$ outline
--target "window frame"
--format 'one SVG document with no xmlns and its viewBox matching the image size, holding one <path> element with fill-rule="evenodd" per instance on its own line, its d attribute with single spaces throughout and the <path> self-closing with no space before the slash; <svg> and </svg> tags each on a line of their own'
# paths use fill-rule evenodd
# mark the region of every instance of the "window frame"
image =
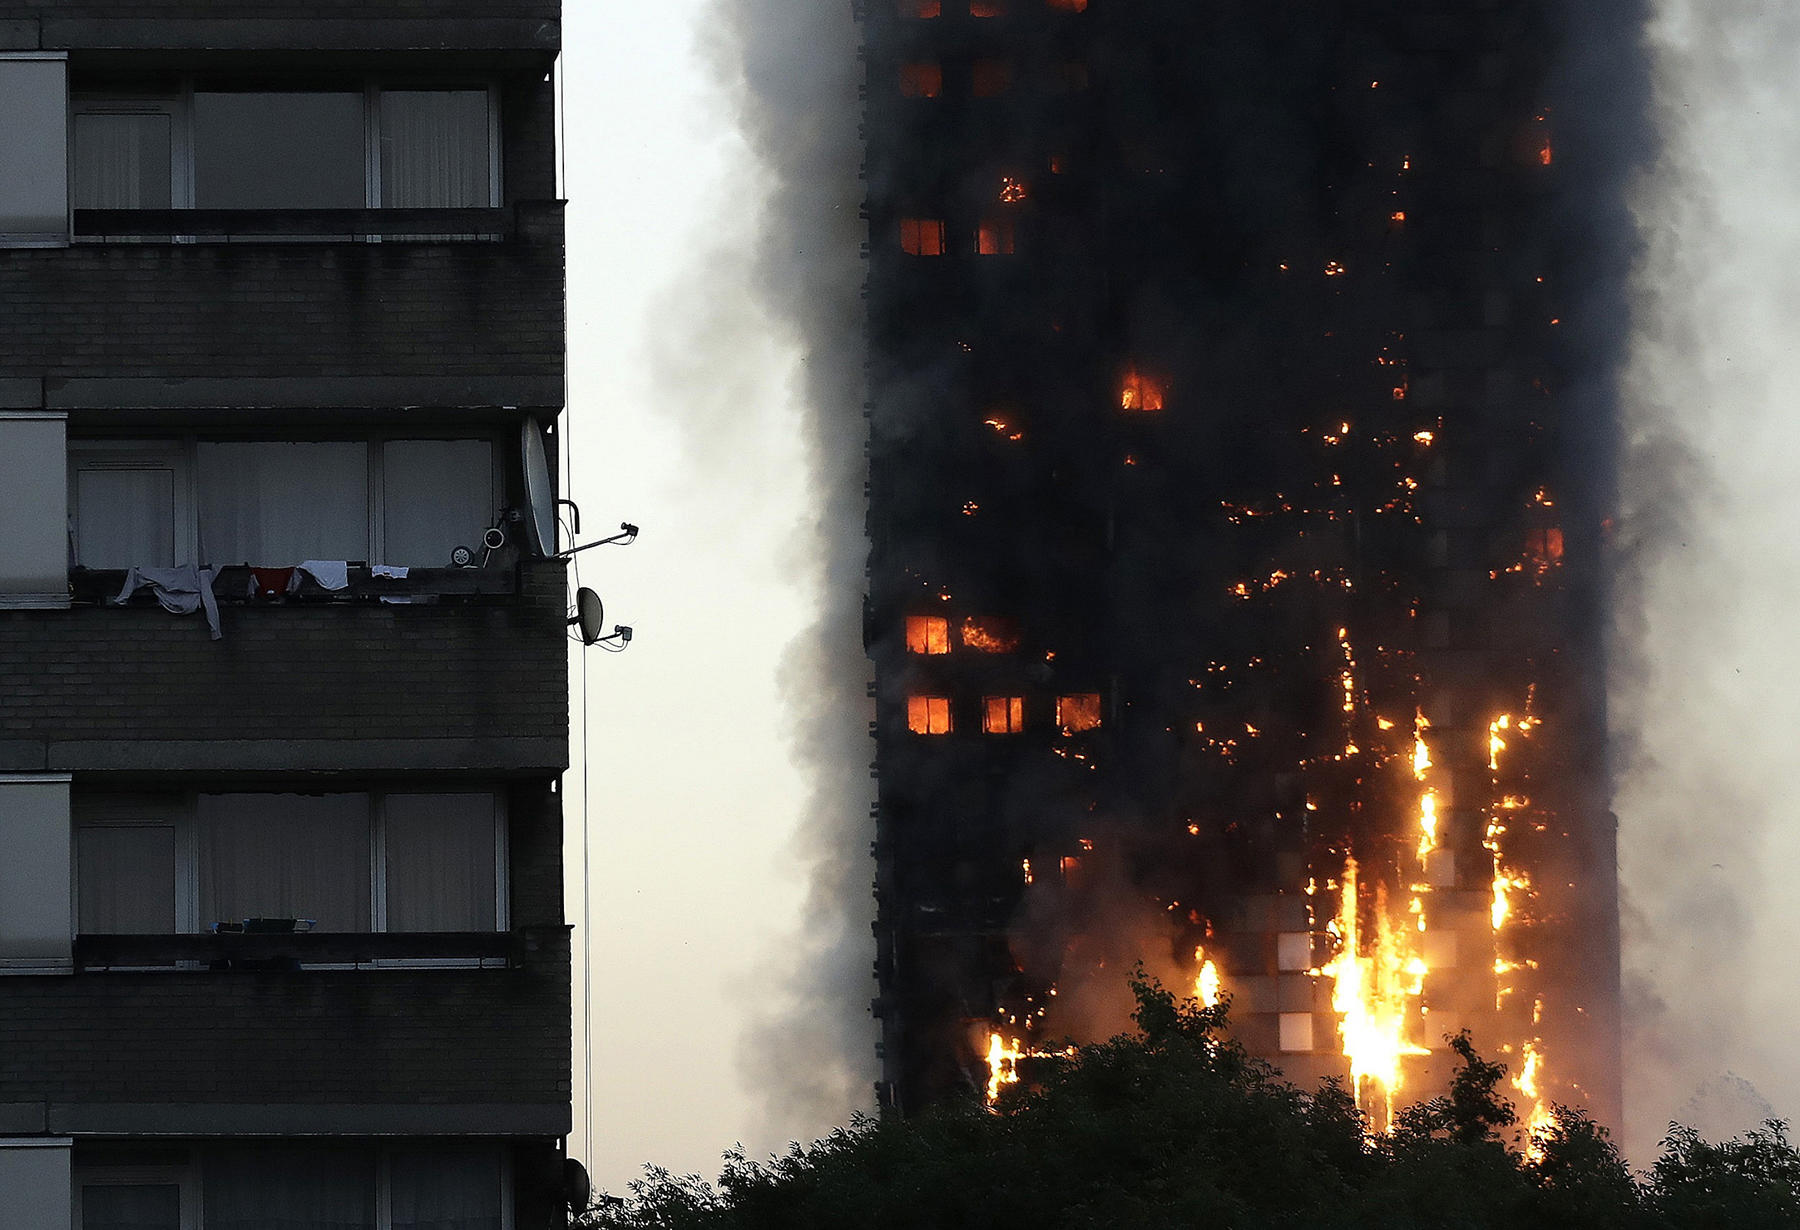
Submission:
<svg viewBox="0 0 1800 1230">
<path fill-rule="evenodd" d="M 175 1186 L 179 1193 L 181 1230 L 202 1230 L 199 1170 L 190 1154 L 185 1162 L 139 1165 L 71 1167 L 72 1224 L 75 1230 L 83 1230 L 83 1192 L 88 1186 Z"/>
<path fill-rule="evenodd" d="M 204 1230 L 204 1177 L 206 1146 L 186 1146 L 184 1161 L 131 1165 L 75 1165 L 71 1166 L 70 1197 L 73 1230 L 82 1230 L 82 1195 L 84 1186 L 174 1185 L 179 1187 L 181 1204 L 181 1230 Z M 392 1166 L 395 1153 L 439 1142 L 434 1138 L 413 1138 L 406 1140 L 372 1144 L 372 1150 L 376 1155 L 375 1230 L 393 1230 Z M 515 1230 L 516 1178 L 512 1151 L 502 1139 L 485 1142 L 496 1154 L 498 1161 L 500 1230 Z"/>
<path fill-rule="evenodd" d="M 99 792 L 77 796 L 71 807 L 71 850 L 77 849 L 83 828 L 172 827 L 174 831 L 175 935 L 205 935 L 216 920 L 204 920 L 200 914 L 198 801 L 201 795 L 286 794 L 320 795 L 359 794 L 368 797 L 368 830 L 370 927 L 366 934 L 438 934 L 433 932 L 390 932 L 387 922 L 387 892 L 386 799 L 394 795 L 447 794 L 487 795 L 493 799 L 494 857 L 494 917 L 492 931 L 498 935 L 511 930 L 509 812 L 506 789 L 498 783 L 490 786 L 453 786 L 429 789 L 376 787 L 360 790 L 327 791 L 296 789 L 191 790 L 152 795 Z M 71 859 L 71 919 L 75 936 L 80 936 L 81 892 L 78 859 Z M 92 819 L 95 807 L 157 807 L 161 817 L 113 815 Z M 381 965 L 438 966 L 448 962 L 434 959 L 381 961 Z"/>
<path fill-rule="evenodd" d="M 69 182 L 69 209 L 95 208 L 78 204 L 74 196 L 74 151 L 76 118 L 83 114 L 165 114 L 171 118 L 171 209 L 196 209 L 194 194 L 195 142 L 193 100 L 195 93 L 357 93 L 361 94 L 364 177 L 364 209 L 406 208 L 382 204 L 380 103 L 383 92 L 479 90 L 486 94 L 487 200 L 471 208 L 500 208 L 504 200 L 500 83 L 490 77 L 464 76 L 436 79 L 415 74 L 365 76 L 346 81 L 338 88 L 317 79 L 267 81 L 255 88 L 231 88 L 229 78 L 221 78 L 223 86 L 202 75 L 183 74 L 175 92 L 70 89 L 66 165 Z M 252 212 L 281 212 L 279 208 Z"/>
<path fill-rule="evenodd" d="M 177 566 L 234 567 L 246 561 L 204 560 L 200 526 L 200 483 L 198 446 L 202 443 L 357 443 L 365 446 L 365 478 L 368 515 L 361 562 L 387 565 L 387 519 L 385 481 L 385 445 L 392 442 L 479 440 L 490 448 L 488 504 L 497 515 L 506 504 L 508 457 L 505 434 L 484 429 L 401 429 L 395 428 L 345 435 L 323 435 L 307 430 L 250 436 L 190 432 L 174 437 L 116 439 L 89 437 L 68 439 L 68 553 L 71 566 L 92 567 L 80 561 L 76 547 L 79 527 L 78 474 L 84 470 L 151 468 L 147 465 L 131 466 L 133 459 L 159 456 L 176 468 L 174 540 Z M 404 565 L 413 568 L 449 568 L 449 559 Z"/>
</svg>

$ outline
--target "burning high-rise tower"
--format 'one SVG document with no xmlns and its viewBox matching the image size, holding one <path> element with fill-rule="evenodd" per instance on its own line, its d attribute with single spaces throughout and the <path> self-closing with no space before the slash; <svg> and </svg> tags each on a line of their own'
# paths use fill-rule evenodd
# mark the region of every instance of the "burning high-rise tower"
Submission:
<svg viewBox="0 0 1800 1230">
<path fill-rule="evenodd" d="M 903 1109 L 1012 1081 L 1051 1040 L 1123 1029 L 1133 963 L 1205 998 L 1229 992 L 1236 1035 L 1297 1079 L 1349 1077 L 1378 1127 L 1398 1097 L 1440 1086 L 1457 1029 L 1507 1066 L 1526 1117 L 1564 1100 L 1617 1114 L 1617 888 L 1605 773 L 1599 606 L 1612 439 L 1605 316 L 1617 263 L 1594 238 L 1613 205 L 1594 114 L 1570 115 L 1582 50 L 1630 16 L 1543 0 L 1194 5 L 1183 0 L 866 0 L 870 587 L 865 638 L 876 667 L 878 971 L 887 1103 Z"/>
</svg>

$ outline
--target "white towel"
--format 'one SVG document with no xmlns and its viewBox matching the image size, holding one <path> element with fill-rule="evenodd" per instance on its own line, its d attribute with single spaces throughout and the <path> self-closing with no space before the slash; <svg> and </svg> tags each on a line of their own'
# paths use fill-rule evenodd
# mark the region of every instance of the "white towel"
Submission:
<svg viewBox="0 0 1800 1230">
<path fill-rule="evenodd" d="M 380 578 L 395 579 L 405 579 L 409 573 L 409 566 L 373 565 L 370 569 L 371 576 Z"/>
<path fill-rule="evenodd" d="M 348 572 L 347 561 L 314 560 L 304 560 L 297 567 L 296 580 L 299 572 L 306 572 L 323 588 L 329 591 L 335 591 L 347 588 L 349 583 Z"/>
</svg>

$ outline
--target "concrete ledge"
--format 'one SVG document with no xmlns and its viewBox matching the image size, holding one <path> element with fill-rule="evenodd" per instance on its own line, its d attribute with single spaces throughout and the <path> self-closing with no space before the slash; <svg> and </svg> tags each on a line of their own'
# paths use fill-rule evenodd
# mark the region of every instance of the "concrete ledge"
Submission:
<svg viewBox="0 0 1800 1230">
<path fill-rule="evenodd" d="M 304 377 L 78 378 L 46 380 L 40 404 L 58 410 L 330 408 L 391 409 L 414 407 L 561 407 L 563 398 L 561 376 L 523 374 L 487 377 Z"/>
<path fill-rule="evenodd" d="M 480 1136 L 562 1137 L 572 1129 L 572 1110 L 567 1104 L 121 1104 L 88 1104 L 49 1102 L 45 1116 L 49 1131 L 66 1136 L 99 1135 L 207 1137 L 248 1135 L 269 1136 Z"/>
<path fill-rule="evenodd" d="M 294 18 L 47 18 L 41 18 L 41 47 L 48 49 L 91 50 L 328 50 L 531 51 L 554 53 L 560 49 L 560 22 L 546 19 L 366 18 L 362 19 Z"/>
<path fill-rule="evenodd" d="M 201 740 L 105 740 L 52 742 L 45 748 L 43 769 L 82 773 L 272 773 L 468 772 L 503 773 L 561 772 L 569 766 L 568 744 L 560 738 L 496 738 L 485 739 Z"/>
<path fill-rule="evenodd" d="M 0 1136 L 42 1135 L 47 1133 L 47 1102 L 0 1102 Z"/>
<path fill-rule="evenodd" d="M 22 410 L 41 409 L 44 405 L 43 381 L 35 377 L 0 377 L 0 410 Z"/>
</svg>

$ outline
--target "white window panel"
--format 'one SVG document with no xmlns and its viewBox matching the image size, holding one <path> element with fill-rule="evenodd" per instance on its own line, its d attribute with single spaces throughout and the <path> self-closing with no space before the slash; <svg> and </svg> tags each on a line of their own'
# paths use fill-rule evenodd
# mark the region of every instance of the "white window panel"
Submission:
<svg viewBox="0 0 1800 1230">
<path fill-rule="evenodd" d="M 205 563 L 214 566 L 238 564 L 290 566 L 308 559 L 368 561 L 369 557 L 369 445 L 362 441 L 257 441 L 253 442 L 200 442 L 197 447 L 200 541 Z"/>
<path fill-rule="evenodd" d="M 406 439 L 385 441 L 381 446 L 382 549 L 376 553 L 381 562 L 419 567 L 448 567 L 452 550 L 459 545 L 478 549 L 484 530 L 495 522 L 498 504 L 492 444 L 485 440 Z"/>
<path fill-rule="evenodd" d="M 1303 971 L 1311 968 L 1313 938 L 1310 932 L 1278 933 L 1277 942 L 1278 969 L 1285 971 Z"/>
<path fill-rule="evenodd" d="M 68 243 L 68 105 L 66 57 L 53 53 L 0 53 L 0 60 L 0 132 L 0 246 L 60 246 Z"/>
<path fill-rule="evenodd" d="M 63 460 L 66 450 L 66 422 L 62 414 L 0 411 L 0 536 L 0 609 L 68 606 L 67 472 Z"/>
<path fill-rule="evenodd" d="M 71 1165 L 72 1141 L 68 1138 L 0 1138 L 0 1230 L 71 1230 Z"/>
<path fill-rule="evenodd" d="M 70 777 L 66 774 L 0 774 L 0 889 L 0 973 L 68 972 L 72 967 Z"/>
</svg>

